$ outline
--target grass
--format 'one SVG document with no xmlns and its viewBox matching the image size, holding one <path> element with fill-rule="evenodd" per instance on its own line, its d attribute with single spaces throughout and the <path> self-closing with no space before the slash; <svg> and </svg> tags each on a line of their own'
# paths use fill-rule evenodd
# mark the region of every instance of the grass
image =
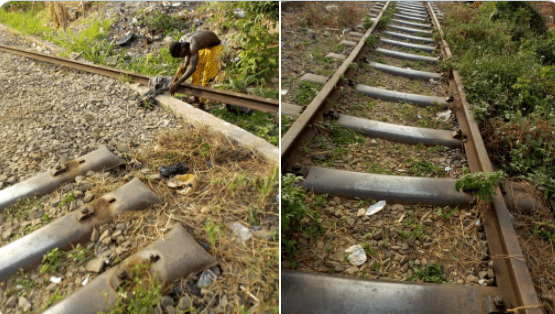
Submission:
<svg viewBox="0 0 555 314">
<path fill-rule="evenodd" d="M 420 268 L 415 267 L 414 269 L 415 273 L 408 279 L 413 281 L 418 279 L 425 282 L 438 283 L 444 283 L 448 282 L 444 274 L 442 266 L 435 264 L 429 264 Z"/>
<path fill-rule="evenodd" d="M 528 180 L 551 201 L 555 201 L 555 168 L 546 166 L 552 164 L 555 159 L 555 142 L 551 134 L 555 128 L 554 102 L 555 94 L 555 33 L 546 31 L 545 25 L 530 3 L 522 2 L 515 3 L 485 2 L 477 11 L 460 5 L 450 4 L 445 7 L 446 38 L 457 58 L 452 65 L 457 68 L 464 79 L 465 91 L 475 119 L 480 125 L 480 130 L 485 138 L 491 138 L 484 143 L 495 163 L 509 175 Z"/>
<path fill-rule="evenodd" d="M 305 81 L 301 81 L 298 86 L 295 96 L 293 98 L 294 103 L 301 106 L 308 105 L 316 96 L 321 89 L 323 85 L 316 83 Z"/>
<path fill-rule="evenodd" d="M 42 312 L 55 303 L 65 298 L 65 295 L 61 292 L 59 287 L 57 287 L 53 293 L 39 309 L 38 312 Z"/>
<path fill-rule="evenodd" d="M 140 264 L 133 266 L 133 272 L 130 280 L 126 281 L 122 286 L 118 288 L 118 297 L 116 303 L 109 312 L 112 314 L 137 313 L 148 313 L 160 302 L 162 293 L 162 283 L 156 283 L 153 276 L 148 273 L 150 266 L 149 264 Z M 145 273 L 147 277 L 145 279 Z"/>
<path fill-rule="evenodd" d="M 63 253 L 56 248 L 55 248 L 43 256 L 42 265 L 40 272 L 41 274 L 48 273 L 53 274 L 55 273 L 57 268 L 61 263 L 61 259 L 63 255 Z"/>
<path fill-rule="evenodd" d="M 453 217 L 458 208 L 456 207 L 452 208 L 448 206 L 444 207 L 446 208 L 437 207 L 435 211 L 435 214 L 443 218 L 443 219 L 447 219 Z"/>
<path fill-rule="evenodd" d="M 235 114 L 228 111 L 224 108 L 219 108 L 215 107 L 210 110 L 211 114 L 246 130 L 276 146 L 279 146 L 279 136 L 275 116 L 270 114 L 258 111 L 253 111 L 251 115 L 248 115 L 243 113 Z"/>
<path fill-rule="evenodd" d="M 5 293 L 6 297 L 10 297 L 15 294 L 17 297 L 22 297 L 27 296 L 30 294 L 37 284 L 36 282 L 31 279 L 29 274 L 22 269 L 20 269 L 15 276 L 11 277 L 8 282 L 13 288 L 6 289 Z"/>
<path fill-rule="evenodd" d="M 296 246 L 297 242 L 294 235 L 305 232 L 310 236 L 316 236 L 322 234 L 324 229 L 320 221 L 318 212 L 314 210 L 314 203 L 305 201 L 306 190 L 297 184 L 303 179 L 292 174 L 287 174 L 281 176 L 281 242 L 282 258 L 289 260 L 292 268 L 296 268 L 299 262 L 296 256 L 298 252 Z M 317 204 L 321 203 L 321 199 L 316 199 Z"/>
</svg>

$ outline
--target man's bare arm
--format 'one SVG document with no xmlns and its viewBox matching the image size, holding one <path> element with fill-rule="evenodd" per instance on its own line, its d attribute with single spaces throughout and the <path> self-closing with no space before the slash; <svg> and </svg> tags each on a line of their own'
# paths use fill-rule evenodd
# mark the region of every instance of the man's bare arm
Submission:
<svg viewBox="0 0 555 314">
<path fill-rule="evenodd" d="M 184 74 L 180 79 L 173 84 L 172 85 L 169 90 L 170 94 L 174 94 L 180 84 L 186 80 L 195 72 L 199 57 L 197 52 L 191 59 L 191 67 Z M 187 60 L 187 65 L 189 62 L 189 60 Z"/>
</svg>

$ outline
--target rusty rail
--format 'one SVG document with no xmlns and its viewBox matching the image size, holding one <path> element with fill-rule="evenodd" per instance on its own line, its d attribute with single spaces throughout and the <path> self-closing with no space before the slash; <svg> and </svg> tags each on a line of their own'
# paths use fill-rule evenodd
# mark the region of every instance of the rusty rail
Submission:
<svg viewBox="0 0 555 314">
<path fill-rule="evenodd" d="M 187 83 L 182 83 L 177 90 L 180 93 L 209 99 L 223 103 L 245 107 L 273 114 L 277 114 L 279 110 L 279 101 L 245 94 L 194 85 Z M 8 53 L 20 55 L 28 58 L 50 63 L 58 64 L 72 69 L 101 75 L 117 79 L 121 79 L 122 75 L 126 75 L 130 77 L 132 82 L 147 85 L 151 77 L 150 76 L 117 69 L 95 64 L 89 64 L 42 53 L 34 52 L 4 45 L 0 45 L 0 51 Z"/>
<path fill-rule="evenodd" d="M 485 213 L 484 225 L 497 282 L 497 287 L 490 287 L 487 296 L 475 297 L 480 289 L 467 288 L 474 297 L 466 298 L 458 292 L 445 290 L 441 287 L 431 288 L 429 292 L 454 298 L 456 294 L 460 299 L 446 307 L 431 300 L 420 308 L 403 311 L 403 307 L 390 307 L 389 300 L 360 305 L 353 302 L 375 297 L 373 292 L 386 286 L 382 282 L 345 279 L 338 277 L 311 273 L 285 272 L 282 304 L 287 311 L 305 313 L 316 311 L 325 312 L 347 312 L 358 313 L 392 311 L 423 313 L 436 312 L 450 308 L 452 312 L 504 313 L 507 308 L 513 308 L 516 313 L 541 313 L 541 307 L 521 249 L 511 222 L 508 210 L 499 187 L 493 199 L 493 206 Z M 319 193 L 330 193 L 334 195 L 355 196 L 367 196 L 379 193 L 381 200 L 387 193 L 400 192 L 392 197 L 397 201 L 402 200 L 405 195 L 401 188 L 391 188 L 387 191 L 377 191 L 371 187 L 369 177 L 360 178 L 357 182 L 357 173 L 350 173 L 316 167 L 303 167 L 299 162 L 302 152 L 301 148 L 309 143 L 314 137 L 315 132 L 309 125 L 315 122 L 322 122 L 328 103 L 337 99 L 337 92 L 343 83 L 338 79 L 343 75 L 349 79 L 351 74 L 346 67 L 355 60 L 363 47 L 362 42 L 375 28 L 371 28 L 365 35 L 348 58 L 304 111 L 297 110 L 290 105 L 289 112 L 302 113 L 282 139 L 281 153 L 282 171 L 305 176 L 303 185 Z M 478 127 L 470 111 L 470 106 L 466 100 L 462 80 L 457 70 L 452 70 L 448 79 L 450 88 L 455 98 L 454 110 L 462 132 L 467 159 L 472 172 L 492 172 L 493 168 Z M 447 59 L 452 57 L 452 52 L 444 37 L 439 20 L 429 2 L 424 2 L 433 24 L 439 32 L 443 57 Z M 399 283 L 394 289 L 398 289 L 403 294 L 413 295 L 419 287 Z M 414 188 L 424 194 L 428 192 L 420 180 L 415 180 Z M 475 310 L 465 311 L 463 305 L 473 305 Z M 390 3 L 388 2 L 379 13 L 378 20 Z M 340 116 L 328 110 L 327 115 L 333 115 L 336 119 Z M 467 302 L 480 302 L 476 306 Z M 366 291 L 357 297 L 361 289 Z M 335 186 L 329 181 L 338 181 Z M 397 304 L 394 297 L 390 302 Z M 389 180 L 386 175 L 382 180 Z M 360 289 L 352 289 L 353 285 Z M 433 188 L 436 192 L 441 189 Z"/>
<path fill-rule="evenodd" d="M 298 148 L 310 142 L 314 137 L 315 133 L 313 129 L 309 127 L 311 123 L 321 118 L 329 103 L 339 96 L 336 92 L 342 85 L 342 76 L 348 79 L 352 77 L 355 71 L 349 68 L 350 64 L 358 60 L 362 53 L 366 40 L 376 28 L 378 24 L 376 21 L 367 31 L 359 41 L 351 53 L 342 64 L 300 116 L 292 125 L 288 132 L 281 138 L 281 155 L 282 169 L 291 171 L 290 166 L 298 160 L 301 153 Z M 389 6 L 389 0 L 382 8 L 376 19 L 378 22 Z"/>
<path fill-rule="evenodd" d="M 485 214 L 484 225 L 491 255 L 494 263 L 494 270 L 497 275 L 497 284 L 501 293 L 509 302 L 511 306 L 521 308 L 517 313 L 542 313 L 539 301 L 514 229 L 510 217 L 505 201 L 499 188 L 496 188 L 496 194 L 493 198 L 493 204 Z M 467 101 L 461 76 L 456 69 L 452 69 L 449 81 L 450 88 L 454 92 L 456 105 L 455 110 L 461 129 L 468 139 L 464 146 L 468 159 L 471 172 L 490 172 L 494 171 L 477 124 L 472 116 L 470 105 Z M 451 50 L 445 39 L 435 12 L 429 3 L 425 3 L 434 24 L 438 30 L 443 53 L 446 59 L 453 58 Z"/>
</svg>

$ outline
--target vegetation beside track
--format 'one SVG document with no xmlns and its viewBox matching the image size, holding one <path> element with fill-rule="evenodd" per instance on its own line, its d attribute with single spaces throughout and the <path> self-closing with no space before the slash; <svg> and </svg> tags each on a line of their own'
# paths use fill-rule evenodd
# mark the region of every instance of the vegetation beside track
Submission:
<svg viewBox="0 0 555 314">
<path fill-rule="evenodd" d="M 555 31 L 548 31 L 539 15 L 528 2 L 485 2 L 477 10 L 460 3 L 450 3 L 445 6 L 445 30 L 447 39 L 453 50 L 455 57 L 452 63 L 443 65 L 457 67 L 464 79 L 465 89 L 474 117 L 479 123 L 487 147 L 495 163 L 511 176 L 528 180 L 553 204 L 555 204 L 555 124 Z"/>
<path fill-rule="evenodd" d="M 555 206 L 555 116 L 555 30 L 548 31 L 539 15 L 528 2 L 484 2 L 477 10 L 466 5 L 451 3 L 445 5 L 445 30 L 447 39 L 453 50 L 455 57 L 452 63 L 443 65 L 457 67 L 464 79 L 465 89 L 474 117 L 478 123 L 490 156 L 495 164 L 510 176 L 525 180 L 534 185 L 546 199 L 551 211 L 546 208 L 537 208 L 528 212 L 514 211 L 514 225 L 537 293 L 545 313 L 552 313 L 555 309 L 551 296 L 555 295 L 555 277 L 551 271 L 555 264 L 553 257 L 555 238 L 555 224 L 552 210 Z"/>
</svg>

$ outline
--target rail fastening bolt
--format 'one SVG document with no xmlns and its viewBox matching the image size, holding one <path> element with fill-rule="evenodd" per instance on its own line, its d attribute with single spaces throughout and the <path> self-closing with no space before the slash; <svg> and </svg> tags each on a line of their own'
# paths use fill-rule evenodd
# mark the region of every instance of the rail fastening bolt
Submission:
<svg viewBox="0 0 555 314">
<path fill-rule="evenodd" d="M 499 296 L 495 296 L 493 301 L 496 308 L 500 309 L 505 307 L 505 303 L 503 299 Z"/>
<path fill-rule="evenodd" d="M 119 279 L 124 280 L 127 276 L 127 274 L 125 270 L 121 269 L 119 269 L 117 273 L 117 275 Z"/>
</svg>

